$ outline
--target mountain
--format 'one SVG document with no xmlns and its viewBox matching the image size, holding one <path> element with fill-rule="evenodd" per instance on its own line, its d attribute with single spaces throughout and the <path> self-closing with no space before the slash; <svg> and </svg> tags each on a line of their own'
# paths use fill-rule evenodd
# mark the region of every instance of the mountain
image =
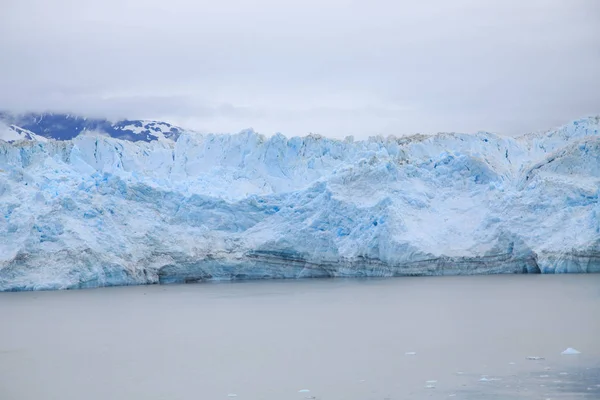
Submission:
<svg viewBox="0 0 600 400">
<path fill-rule="evenodd" d="M 267 138 L 248 130 L 235 135 L 204 135 L 182 132 L 176 140 L 128 141 L 101 135 L 83 134 L 66 141 L 0 141 L 0 290 L 60 289 L 120 285 L 243 279 L 516 273 L 600 272 L 600 117 L 582 119 L 551 131 L 510 138 L 489 133 L 465 134 L 448 133 L 397 138 L 340 141 L 316 136 L 286 138 L 280 134 Z"/>
<path fill-rule="evenodd" d="M 141 120 L 123 120 L 114 122 L 104 119 L 96 119 L 66 114 L 41 113 L 13 114 L 6 112 L 0 112 L 0 123 L 5 124 L 5 137 L 0 130 L 0 139 L 9 139 L 6 141 L 25 140 L 35 140 L 41 138 L 60 140 L 70 140 L 82 134 L 91 132 L 104 134 L 114 138 L 136 142 L 141 141 L 149 142 L 160 140 L 170 140 L 174 141 L 183 133 L 183 129 L 164 122 Z M 24 132 L 30 133 L 36 136 L 21 134 Z M 14 131 L 7 133 L 6 128 Z"/>
<path fill-rule="evenodd" d="M 12 124 L 10 125 L 6 124 L 4 121 L 0 121 L 0 140 L 11 142 L 23 140 L 38 141 L 47 141 L 47 138 L 38 135 L 32 132 Z"/>
</svg>

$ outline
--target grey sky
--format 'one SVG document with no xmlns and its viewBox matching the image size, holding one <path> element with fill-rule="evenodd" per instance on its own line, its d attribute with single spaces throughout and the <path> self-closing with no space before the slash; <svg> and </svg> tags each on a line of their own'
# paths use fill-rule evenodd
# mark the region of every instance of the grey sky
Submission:
<svg viewBox="0 0 600 400">
<path fill-rule="evenodd" d="M 202 131 L 235 132 L 250 126 L 267 135 L 279 131 L 289 136 L 313 132 L 335 137 L 401 134 L 421 132 L 486 130 L 509 134 L 549 128 L 579 117 L 600 113 L 600 0 L 432 0 L 428 1 L 242 0 L 0 0 L 0 108 L 16 111 L 35 110 L 68 111 L 96 116 L 162 119 Z"/>
</svg>

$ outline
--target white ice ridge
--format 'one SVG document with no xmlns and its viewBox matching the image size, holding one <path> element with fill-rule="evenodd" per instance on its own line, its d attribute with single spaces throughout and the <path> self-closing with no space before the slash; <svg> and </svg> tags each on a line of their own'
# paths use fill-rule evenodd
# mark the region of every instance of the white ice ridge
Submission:
<svg viewBox="0 0 600 400">
<path fill-rule="evenodd" d="M 600 272 L 600 118 L 585 118 L 553 131 L 510 138 L 488 133 L 439 135 L 340 141 L 314 136 L 287 138 L 279 134 L 268 139 L 249 130 L 235 135 L 183 134 L 177 141 L 129 142 L 101 136 L 80 136 L 71 141 L 0 141 L 0 290 L 61 289 L 115 285 L 243 279 L 362 276 L 439 275 L 530 272 Z"/>
</svg>

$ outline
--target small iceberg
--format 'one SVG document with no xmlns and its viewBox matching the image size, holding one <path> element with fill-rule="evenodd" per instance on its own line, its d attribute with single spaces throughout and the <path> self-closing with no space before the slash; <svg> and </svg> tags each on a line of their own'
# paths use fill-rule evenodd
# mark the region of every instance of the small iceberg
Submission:
<svg viewBox="0 0 600 400">
<path fill-rule="evenodd" d="M 573 348 L 571 348 L 569 347 L 560 354 L 563 355 L 574 355 L 581 354 L 581 352 Z"/>
<path fill-rule="evenodd" d="M 542 360 L 546 359 L 544 357 L 536 356 L 527 356 L 526 359 L 529 360 Z"/>
<path fill-rule="evenodd" d="M 231 393 L 226 396 L 228 397 L 237 397 L 237 394 Z"/>
<path fill-rule="evenodd" d="M 499 378 L 495 378 L 495 377 L 490 378 L 489 379 L 487 375 L 482 375 L 482 377 L 478 380 L 481 382 L 497 381 L 501 381 L 503 379 Z"/>
<path fill-rule="evenodd" d="M 417 354 L 416 352 L 406 352 L 405 355 L 409 356 L 413 356 Z"/>
<path fill-rule="evenodd" d="M 297 392 L 299 393 L 307 393 L 311 391 L 307 389 L 306 389 L 302 389 Z"/>
</svg>

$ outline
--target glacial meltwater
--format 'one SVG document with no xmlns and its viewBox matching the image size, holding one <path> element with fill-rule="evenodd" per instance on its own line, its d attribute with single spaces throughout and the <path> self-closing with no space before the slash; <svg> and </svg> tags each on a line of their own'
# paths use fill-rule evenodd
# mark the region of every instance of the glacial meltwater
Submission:
<svg viewBox="0 0 600 400">
<path fill-rule="evenodd" d="M 519 275 L 399 278 L 367 280 L 319 279 L 124 287 L 69 291 L 0 293 L 0 400 L 211 400 L 215 399 L 264 400 L 507 399 L 600 399 L 600 275 L 584 275 Z"/>
</svg>

